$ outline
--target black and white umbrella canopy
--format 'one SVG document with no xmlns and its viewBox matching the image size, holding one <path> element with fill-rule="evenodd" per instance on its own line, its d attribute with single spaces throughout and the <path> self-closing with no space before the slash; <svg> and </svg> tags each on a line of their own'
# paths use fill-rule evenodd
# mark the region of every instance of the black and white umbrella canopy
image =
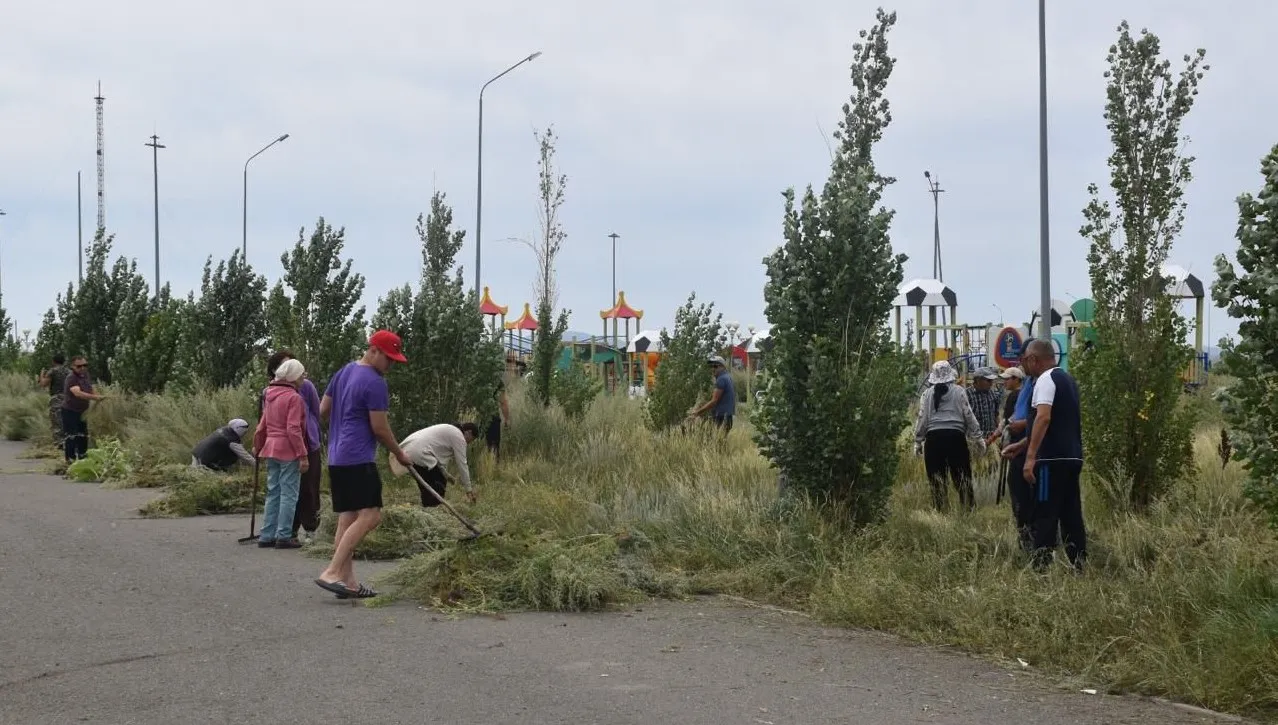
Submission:
<svg viewBox="0 0 1278 725">
<path fill-rule="evenodd" d="M 764 353 L 770 351 L 772 344 L 769 328 L 757 332 L 745 343 L 745 350 L 747 354 Z"/>
<path fill-rule="evenodd" d="M 1168 292 L 1171 296 L 1182 299 L 1196 299 L 1205 297 L 1205 289 L 1201 280 L 1179 265 L 1165 264 L 1161 268 L 1161 274 L 1169 279 Z"/>
<path fill-rule="evenodd" d="M 893 305 L 899 307 L 946 307 L 957 306 L 957 297 L 955 292 L 941 281 L 933 279 L 916 279 L 904 283 L 899 289 L 898 297 L 894 300 Z"/>
<path fill-rule="evenodd" d="M 630 353 L 659 353 L 663 351 L 660 339 L 660 330 L 644 330 L 632 337 L 627 346 L 626 351 Z"/>
<path fill-rule="evenodd" d="M 1051 300 L 1051 314 L 1050 327 L 1054 329 L 1059 328 L 1069 322 L 1074 322 L 1075 318 L 1071 306 L 1062 300 L 1056 299 Z M 1030 327 L 1031 331 L 1036 331 L 1037 327 L 1036 323 L 1040 314 L 1040 310 L 1036 308 L 1031 312 L 1030 323 Z"/>
</svg>

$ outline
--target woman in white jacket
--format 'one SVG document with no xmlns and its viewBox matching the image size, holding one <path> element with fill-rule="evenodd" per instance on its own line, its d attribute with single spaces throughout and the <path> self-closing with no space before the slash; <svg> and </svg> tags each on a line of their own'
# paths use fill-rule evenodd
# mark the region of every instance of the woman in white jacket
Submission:
<svg viewBox="0 0 1278 725">
<path fill-rule="evenodd" d="M 958 492 L 961 506 L 969 510 L 974 509 L 974 493 L 972 483 L 972 466 L 968 440 L 972 439 L 983 449 L 980 425 L 972 410 L 964 388 L 953 384 L 958 376 L 948 361 L 938 361 L 932 367 L 928 380 L 929 386 L 921 396 L 915 430 L 916 452 L 922 452 L 935 506 L 938 510 L 945 510 L 947 495 L 947 477 Z"/>
</svg>

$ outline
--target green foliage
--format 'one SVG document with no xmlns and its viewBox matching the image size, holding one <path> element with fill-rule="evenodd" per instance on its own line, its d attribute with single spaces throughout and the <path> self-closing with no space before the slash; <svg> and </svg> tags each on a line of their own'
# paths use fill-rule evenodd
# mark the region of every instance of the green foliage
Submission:
<svg viewBox="0 0 1278 725">
<path fill-rule="evenodd" d="M 200 297 L 193 302 L 189 343 L 193 353 L 193 370 L 202 384 L 214 388 L 235 385 L 243 381 L 249 364 L 260 351 L 266 332 L 264 313 L 266 282 L 264 277 L 257 275 L 236 249 L 228 261 L 221 261 L 213 269 L 211 256 L 205 263 Z"/>
<path fill-rule="evenodd" d="M 538 275 L 535 287 L 537 302 L 538 327 L 533 348 L 532 373 L 531 380 L 533 393 L 543 406 L 549 406 L 553 396 L 553 375 L 559 358 L 562 339 L 567 328 L 569 312 L 562 309 L 556 319 L 552 312 L 557 300 L 555 264 L 566 236 L 559 218 L 559 211 L 565 199 L 566 175 L 559 173 L 555 163 L 556 137 L 552 127 L 543 133 L 535 133 L 539 146 L 539 220 L 542 234 L 538 242 L 531 245 L 538 259 Z"/>
<path fill-rule="evenodd" d="M 486 420 L 496 412 L 496 392 L 503 365 L 501 345 L 487 332 L 476 296 L 464 288 L 461 268 L 454 270 L 455 259 L 463 244 L 464 232 L 452 230 L 453 216 L 442 192 L 432 197 L 430 214 L 424 219 L 419 215 L 416 228 L 422 247 L 422 270 L 419 289 L 414 297 L 410 287 L 394 290 L 380 301 L 374 325 L 395 331 L 403 340 L 407 364 L 393 366 L 387 379 L 393 400 L 391 410 L 395 430 L 401 435 L 437 423 L 461 420 L 464 413 L 473 412 L 479 420 Z"/>
<path fill-rule="evenodd" d="M 271 291 L 265 308 L 271 349 L 290 349 L 304 364 L 319 390 L 323 391 L 331 374 L 358 355 L 367 338 L 364 309 L 359 303 L 365 288 L 365 277 L 352 271 L 352 261 L 348 259 L 343 263 L 341 255 L 344 244 L 344 229 L 335 229 L 321 217 L 307 242 L 303 228 L 292 251 L 281 256 L 284 275 Z"/>
<path fill-rule="evenodd" d="M 13 323 L 3 305 L 3 298 L 0 294 L 0 370 L 16 370 L 21 358 L 21 349 Z"/>
<path fill-rule="evenodd" d="M 30 360 L 30 367 L 28 371 L 31 375 L 37 375 L 50 366 L 53 356 L 60 353 L 65 355 L 64 328 L 54 309 L 50 308 L 43 316 L 41 325 L 37 332 L 36 339 Z M 57 305 L 61 307 L 61 294 L 57 298 Z"/>
<path fill-rule="evenodd" d="M 850 72 L 854 88 L 837 135 L 840 144 L 820 197 L 809 187 L 797 209 L 793 188 L 785 193 L 784 245 L 765 261 L 769 280 L 765 288 L 766 316 L 773 323 L 768 368 L 771 381 L 757 415 L 758 443 L 794 487 L 843 508 L 853 523 L 864 524 L 880 519 L 897 472 L 896 433 L 905 427 L 916 368 L 914 360 L 890 341 L 885 323 L 903 276 L 904 255 L 895 255 L 887 232 L 894 213 L 880 206 L 884 188 L 894 180 L 877 174 L 871 152 L 891 119 L 884 91 L 895 62 L 888 54 L 887 35 L 897 16 L 879 9 L 874 27 L 861 33 Z"/>
<path fill-rule="evenodd" d="M 67 477 L 78 482 L 103 482 L 126 479 L 131 474 L 130 454 L 115 438 L 100 438 L 95 446 L 87 451 L 84 458 L 72 462 L 67 468 Z"/>
<path fill-rule="evenodd" d="M 163 391 L 179 369 L 184 350 L 184 330 L 191 313 L 192 303 L 185 299 L 172 297 L 169 286 L 165 285 L 157 298 L 147 301 L 135 298 L 126 302 L 121 311 L 121 317 L 131 321 L 122 331 L 113 363 L 114 382 L 126 391 L 139 393 Z"/>
<path fill-rule="evenodd" d="M 590 374 L 582 363 L 574 360 L 568 367 L 556 370 L 553 377 L 552 390 L 554 400 L 563 410 L 566 416 L 572 420 L 581 420 L 589 409 L 593 402 L 602 391 L 603 385 L 600 379 Z"/>
<path fill-rule="evenodd" d="M 145 322 L 148 292 L 145 280 L 137 270 L 136 261 L 118 257 L 108 272 L 107 264 L 115 238 L 100 228 L 87 251 L 84 279 L 78 289 L 68 285 L 67 294 L 58 300 L 58 313 L 64 350 L 69 360 L 76 355 L 85 355 L 96 378 L 106 384 L 112 383 L 116 349 L 122 338 L 139 335 L 138 330 Z M 47 359 L 38 363 L 47 365 Z"/>
<path fill-rule="evenodd" d="M 704 397 L 708 396 L 713 386 L 713 380 L 707 365 L 708 357 L 719 354 L 726 343 L 726 337 L 721 323 L 722 315 L 715 313 L 713 303 L 696 304 L 695 291 L 675 313 L 675 327 L 673 336 L 663 328 L 660 334 L 660 341 L 663 351 L 661 360 L 655 371 L 653 388 L 646 400 L 647 425 L 653 430 L 664 430 L 679 424 L 686 419 L 689 411 Z"/>
<path fill-rule="evenodd" d="M 1193 354 L 1185 342 L 1188 328 L 1167 288 L 1169 280 L 1160 273 L 1185 218 L 1184 188 L 1192 178 L 1192 157 L 1181 155 L 1181 124 L 1192 107 L 1203 71 L 1204 50 L 1187 57 L 1178 78 L 1173 75 L 1169 61 L 1159 59 L 1159 38 L 1145 30 L 1135 39 L 1125 21 L 1118 27 L 1119 39 L 1108 53 L 1106 120 L 1114 150 L 1108 160 L 1114 200 L 1102 199 L 1096 184 L 1090 185 L 1082 235 L 1090 241 L 1089 270 L 1096 311 L 1093 323 L 1098 342 L 1092 350 L 1075 358 L 1074 372 L 1080 382 L 1084 439 L 1089 465 L 1113 490 L 1126 491 L 1131 507 L 1142 512 L 1184 474 L 1191 458 L 1193 407 L 1180 405 L 1181 375 Z"/>
<path fill-rule="evenodd" d="M 1223 255 L 1217 257 L 1215 267 L 1218 278 L 1212 289 L 1213 301 L 1239 322 L 1238 342 L 1222 351 L 1222 358 L 1235 381 L 1220 392 L 1234 447 L 1234 457 L 1242 461 L 1249 475 L 1244 492 L 1268 512 L 1274 525 L 1278 525 L 1278 390 L 1272 382 L 1278 378 L 1278 320 L 1272 312 L 1278 307 L 1278 145 L 1263 160 L 1261 166 L 1264 183 L 1258 195 L 1244 194 L 1238 198 L 1239 214 L 1237 268 Z"/>
<path fill-rule="evenodd" d="M 49 434 L 48 394 L 36 386 L 29 374 L 17 373 L 1 373 L 0 378 L 0 435 L 9 441 L 48 440 Z"/>
</svg>

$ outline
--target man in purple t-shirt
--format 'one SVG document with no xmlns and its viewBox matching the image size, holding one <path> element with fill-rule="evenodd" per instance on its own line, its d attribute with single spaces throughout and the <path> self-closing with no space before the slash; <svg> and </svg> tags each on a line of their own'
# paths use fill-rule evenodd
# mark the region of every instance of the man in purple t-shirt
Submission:
<svg viewBox="0 0 1278 725">
<path fill-rule="evenodd" d="M 353 553 L 359 542 L 381 523 L 382 485 L 375 462 L 378 441 L 406 468 L 413 462 L 400 448 L 388 422 L 389 392 L 384 376 L 394 362 L 405 363 L 400 336 L 381 329 L 371 336 L 368 349 L 360 360 L 347 364 L 332 377 L 321 401 L 320 416 L 328 425 L 328 467 L 333 508 L 338 515 L 334 554 L 328 566 L 315 581 L 317 585 L 342 597 L 368 598 L 377 594 L 354 576 Z"/>
</svg>

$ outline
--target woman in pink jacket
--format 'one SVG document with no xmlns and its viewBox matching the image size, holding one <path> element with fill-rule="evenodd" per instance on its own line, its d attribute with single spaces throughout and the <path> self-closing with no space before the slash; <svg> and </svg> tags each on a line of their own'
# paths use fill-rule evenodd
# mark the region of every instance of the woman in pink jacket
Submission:
<svg viewBox="0 0 1278 725">
<path fill-rule="evenodd" d="M 304 372 L 303 364 L 290 358 L 281 364 L 266 391 L 262 415 L 254 436 L 254 448 L 259 459 L 265 459 L 267 466 L 267 490 L 263 522 L 258 541 L 258 547 L 287 549 L 298 548 L 302 545 L 291 533 L 300 487 L 300 475 L 308 470 L 308 455 L 305 437 L 305 403 L 297 390 Z"/>
</svg>

